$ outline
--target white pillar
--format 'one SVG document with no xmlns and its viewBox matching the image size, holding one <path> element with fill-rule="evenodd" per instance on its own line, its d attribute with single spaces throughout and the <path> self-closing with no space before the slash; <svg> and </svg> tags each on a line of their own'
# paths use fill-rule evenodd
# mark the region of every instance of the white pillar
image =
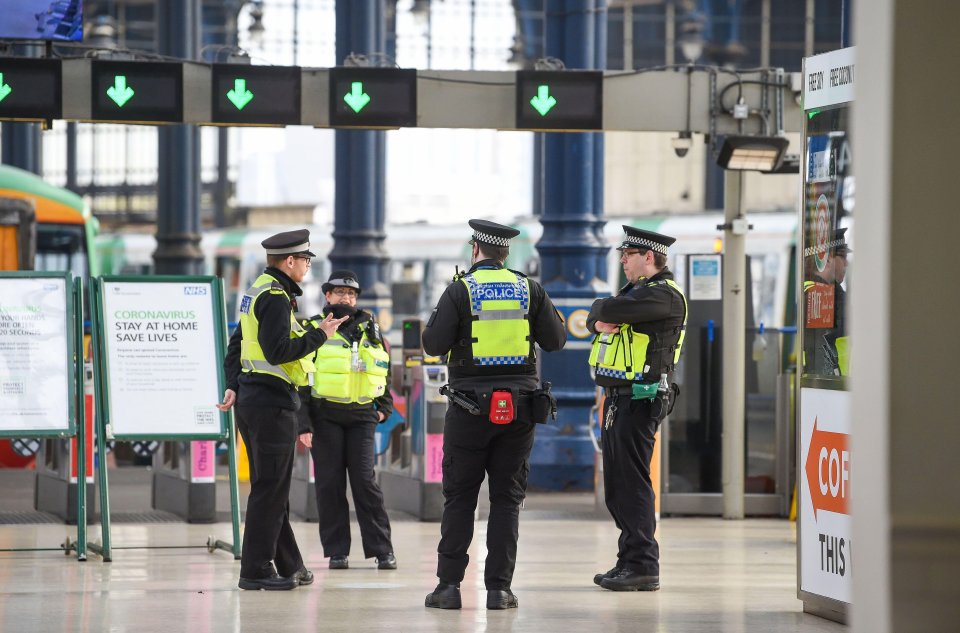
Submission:
<svg viewBox="0 0 960 633">
<path fill-rule="evenodd" d="M 745 235 L 734 233 L 731 223 L 742 215 L 742 198 L 743 172 L 729 170 L 724 172 L 724 207 L 726 228 L 724 234 L 722 333 L 722 376 L 723 394 L 722 419 L 722 471 L 723 517 L 727 519 L 744 519 L 745 457 L 745 406 L 746 276 Z"/>
</svg>

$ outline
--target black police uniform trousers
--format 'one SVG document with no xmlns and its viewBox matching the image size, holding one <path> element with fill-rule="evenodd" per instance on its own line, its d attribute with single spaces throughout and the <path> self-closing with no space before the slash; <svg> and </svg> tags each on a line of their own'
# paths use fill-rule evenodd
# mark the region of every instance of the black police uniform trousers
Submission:
<svg viewBox="0 0 960 633">
<path fill-rule="evenodd" d="M 314 464 L 315 486 L 319 520 L 319 533 L 325 557 L 349 555 L 351 546 L 350 517 L 346 493 L 347 475 L 350 483 L 365 559 L 393 552 L 390 523 L 384 507 L 383 495 L 375 477 L 375 452 L 374 437 L 378 418 L 374 408 L 335 413 L 315 401 L 311 404 L 310 413 L 314 436 L 311 449 Z"/>
<path fill-rule="evenodd" d="M 643 575 L 659 575 L 659 548 L 656 538 L 655 494 L 651 484 L 650 467 L 655 441 L 655 437 L 660 421 L 653 413 L 662 409 L 658 400 L 632 400 L 629 395 L 608 396 L 605 401 L 603 421 L 607 419 L 609 407 L 616 406 L 612 423 L 609 428 L 604 427 L 601 437 L 606 505 L 621 533 L 618 543 L 618 565 Z"/>
<path fill-rule="evenodd" d="M 273 571 L 271 561 L 275 562 L 276 570 L 281 576 L 290 576 L 304 566 L 289 519 L 289 494 L 297 435 L 297 419 L 294 411 L 277 407 L 237 405 L 235 409 L 237 427 L 248 452 L 250 468 L 250 492 L 247 505 L 243 538 L 240 577 L 254 579 L 269 577 Z"/>
<path fill-rule="evenodd" d="M 535 423 L 517 420 L 509 424 L 499 425 L 491 423 L 486 415 L 475 416 L 451 403 L 445 417 L 442 470 L 442 488 L 445 500 L 441 524 L 441 538 L 438 548 L 438 577 L 442 582 L 458 583 L 463 580 L 469 559 L 467 552 L 473 538 L 475 509 L 485 472 L 489 477 L 490 511 L 487 528 L 487 554 L 484 573 L 486 590 L 510 589 L 516 562 L 520 505 L 524 498 L 529 470 L 529 456 L 534 443 Z"/>
</svg>

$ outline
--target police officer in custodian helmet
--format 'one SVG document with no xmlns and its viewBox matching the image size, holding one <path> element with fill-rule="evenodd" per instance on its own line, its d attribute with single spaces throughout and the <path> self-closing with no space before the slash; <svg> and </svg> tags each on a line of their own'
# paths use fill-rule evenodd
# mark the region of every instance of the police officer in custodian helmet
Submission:
<svg viewBox="0 0 960 633">
<path fill-rule="evenodd" d="M 596 335 L 589 359 L 597 385 L 604 389 L 605 397 L 601 437 L 606 505 L 621 532 L 616 562 L 612 569 L 594 577 L 594 583 L 612 591 L 653 591 L 659 589 L 659 548 L 656 539 L 655 494 L 651 484 L 650 467 L 658 426 L 670 409 L 679 391 L 671 382 L 674 368 L 679 358 L 687 316 L 687 302 L 666 264 L 667 250 L 676 238 L 624 225 L 625 236 L 619 248 L 621 263 L 628 283 L 613 297 L 595 301 L 588 316 L 587 328 Z"/>
<path fill-rule="evenodd" d="M 314 368 L 309 358 L 336 331 L 343 319 L 327 318 L 315 329 L 306 332 L 294 318 L 296 296 L 303 294 L 299 285 L 308 273 L 314 255 L 309 249 L 309 232 L 304 229 L 277 234 L 261 242 L 267 253 L 267 267 L 243 296 L 240 308 L 240 324 L 231 337 L 224 363 L 227 387 L 220 410 L 227 411 L 236 403 L 236 422 L 250 459 L 250 486 L 243 539 L 239 587 L 245 589 L 284 590 L 311 583 L 314 576 L 305 567 L 289 522 L 289 492 L 298 430 L 296 412 L 301 405 L 297 390 L 299 386 L 307 385 Z"/>
<path fill-rule="evenodd" d="M 444 503 L 438 552 L 438 587 L 425 598 L 426 607 L 458 610 L 461 606 L 459 584 L 464 578 L 474 526 L 474 513 L 484 475 L 488 475 L 491 507 L 488 522 L 485 579 L 488 609 L 516 608 L 518 601 L 510 589 L 515 566 L 520 505 L 525 495 L 529 467 L 528 460 L 534 441 L 535 421 L 546 422 L 544 403 L 550 401 L 548 390 L 538 388 L 535 343 L 548 352 L 561 349 L 566 341 L 564 324 L 541 284 L 504 267 L 510 240 L 520 231 L 489 221 L 470 220 L 473 231 L 472 267 L 447 287 L 421 336 L 426 354 L 448 355 L 450 385 L 443 390 L 450 400 L 445 419 L 442 466 Z"/>
<path fill-rule="evenodd" d="M 307 327 L 317 327 L 327 315 L 347 319 L 317 352 L 314 361 L 317 371 L 313 385 L 300 394 L 310 403 L 301 410 L 301 440 L 310 447 L 313 458 L 320 538 L 330 569 L 348 569 L 351 544 L 350 515 L 346 495 L 346 484 L 349 477 L 365 558 L 375 557 L 378 570 L 397 569 L 391 538 L 391 528 L 374 470 L 376 425 L 389 417 L 393 410 L 393 400 L 389 387 L 389 353 L 375 318 L 371 313 L 356 307 L 362 289 L 356 274 L 349 270 L 334 270 L 322 287 L 327 303 L 322 313 L 305 322 Z"/>
</svg>

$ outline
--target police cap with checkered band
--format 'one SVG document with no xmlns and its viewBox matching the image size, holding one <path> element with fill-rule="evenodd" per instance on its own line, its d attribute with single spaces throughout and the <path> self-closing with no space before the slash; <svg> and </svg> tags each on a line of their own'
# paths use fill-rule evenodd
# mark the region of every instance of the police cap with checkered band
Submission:
<svg viewBox="0 0 960 633">
<path fill-rule="evenodd" d="M 676 238 L 668 236 L 655 232 L 626 225 L 622 225 L 624 232 L 624 238 L 617 250 L 622 251 L 626 249 L 638 249 L 649 250 L 666 255 L 668 247 L 676 241 Z"/>
<path fill-rule="evenodd" d="M 260 243 L 265 249 L 267 255 L 296 255 L 310 257 L 317 257 L 309 249 L 310 244 L 309 239 L 309 230 L 304 229 L 282 232 L 267 238 Z"/>
<path fill-rule="evenodd" d="M 467 223 L 474 231 L 471 242 L 477 242 L 502 247 L 509 246 L 509 240 L 519 235 L 520 231 L 511 227 L 490 221 L 477 219 L 472 219 Z"/>
</svg>

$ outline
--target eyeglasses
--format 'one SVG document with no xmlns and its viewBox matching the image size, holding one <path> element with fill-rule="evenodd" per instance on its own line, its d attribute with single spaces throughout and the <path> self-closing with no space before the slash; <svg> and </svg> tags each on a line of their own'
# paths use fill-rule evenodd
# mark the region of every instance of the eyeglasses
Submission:
<svg viewBox="0 0 960 633">
<path fill-rule="evenodd" d="M 332 292 L 335 296 L 342 297 L 357 297 L 358 293 L 354 290 L 346 288 L 335 288 Z"/>
<path fill-rule="evenodd" d="M 312 258 L 307 256 L 296 255 L 292 256 L 296 259 L 305 260 L 306 262 L 308 267 L 313 265 L 312 264 Z"/>
<path fill-rule="evenodd" d="M 643 254 L 647 251 L 640 249 L 632 250 L 624 249 L 620 251 L 620 255 L 621 259 L 630 257 L 635 254 Z"/>
</svg>

